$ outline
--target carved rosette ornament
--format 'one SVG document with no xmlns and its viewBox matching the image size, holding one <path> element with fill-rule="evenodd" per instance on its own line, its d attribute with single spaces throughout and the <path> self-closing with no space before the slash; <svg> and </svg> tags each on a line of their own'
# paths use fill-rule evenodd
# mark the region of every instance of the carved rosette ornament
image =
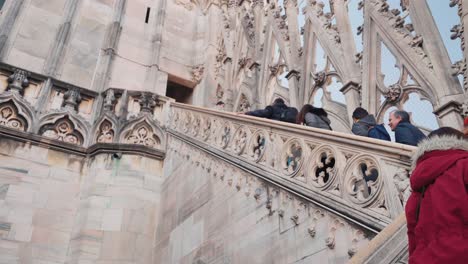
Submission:
<svg viewBox="0 0 468 264">
<path fill-rule="evenodd" d="M 302 145 L 299 141 L 295 140 L 293 140 L 288 143 L 287 142 L 283 151 L 282 160 L 282 167 L 283 171 L 285 174 L 290 176 L 295 174 L 300 168 L 302 164 L 304 153 Z"/>
<path fill-rule="evenodd" d="M 6 104 L 0 105 L 0 126 L 11 128 L 16 130 L 25 131 L 27 130 L 27 123 L 25 119 L 21 117 L 18 113 L 18 110 L 13 104 L 7 103 Z"/>
<path fill-rule="evenodd" d="M 153 132 L 151 128 L 148 125 L 144 124 L 140 124 L 130 131 L 129 131 L 125 137 L 124 142 L 124 143 L 135 144 L 141 145 L 153 148 L 157 147 L 160 145 L 161 141 Z"/>
<path fill-rule="evenodd" d="M 65 117 L 58 120 L 52 125 L 46 125 L 39 131 L 42 131 L 42 136 L 50 138 L 56 140 L 76 145 L 82 145 L 83 141 L 83 136 L 79 132 L 75 130 L 75 125 L 67 118 Z"/>
<path fill-rule="evenodd" d="M 104 120 L 101 124 L 99 128 L 98 136 L 96 141 L 99 143 L 112 143 L 114 138 L 114 131 L 112 128 L 112 123 L 106 120 Z"/>
<path fill-rule="evenodd" d="M 8 83 L 7 90 L 21 94 L 23 94 L 24 89 L 28 87 L 29 85 L 29 80 L 26 78 L 30 75 L 29 74 L 28 72 L 22 70 L 16 69 L 13 74 L 8 77 L 7 81 Z"/>
</svg>

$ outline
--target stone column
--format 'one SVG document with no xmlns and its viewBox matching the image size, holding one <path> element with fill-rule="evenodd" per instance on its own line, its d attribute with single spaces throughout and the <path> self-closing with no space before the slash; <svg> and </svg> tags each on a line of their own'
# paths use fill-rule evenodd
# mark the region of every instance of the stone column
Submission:
<svg viewBox="0 0 468 264">
<path fill-rule="evenodd" d="M 360 97 L 359 88 L 360 90 L 359 84 L 351 81 L 347 83 L 339 90 L 345 95 L 345 97 L 347 106 L 348 118 L 349 121 L 352 126 L 353 123 L 352 114 L 354 110 L 355 109 L 360 106 Z M 377 113 L 373 112 L 371 113 L 375 114 Z"/>
<path fill-rule="evenodd" d="M 448 126 L 460 129 L 463 127 L 463 122 L 460 109 L 461 109 L 461 104 L 455 101 L 451 101 L 434 110 L 434 114 L 439 118 L 441 123 L 440 125 L 443 126 Z"/>
<path fill-rule="evenodd" d="M 44 65 L 44 69 L 43 70 L 44 74 L 49 75 L 52 77 L 56 77 L 60 75 L 62 63 L 63 63 L 64 55 L 71 38 L 71 30 L 74 23 L 75 23 L 77 10 L 82 0 L 68 0 L 65 6 L 64 11 L 63 20 L 56 35 L 55 40 L 50 50 Z"/>
<path fill-rule="evenodd" d="M 294 70 L 290 70 L 286 77 L 288 80 L 289 87 L 290 105 L 292 107 L 294 107 L 299 108 L 303 106 L 298 105 L 298 101 L 299 101 L 297 96 L 298 94 L 298 90 L 299 84 L 300 74 L 298 71 Z"/>
<path fill-rule="evenodd" d="M 109 24 L 107 28 L 105 37 L 103 41 L 103 52 L 101 53 L 95 73 L 95 77 L 91 85 L 91 89 L 98 92 L 102 92 L 107 89 L 110 78 L 112 66 L 120 38 L 120 36 L 122 29 L 122 22 L 124 15 L 127 0 L 118 0 L 115 6 L 113 17 L 113 21 Z M 101 113 L 100 108 L 103 98 L 101 94 L 98 98 L 93 108 L 93 119 L 97 118 Z"/>
<path fill-rule="evenodd" d="M 166 16 L 167 0 L 159 0 L 159 4 L 157 8 L 157 12 L 155 25 L 155 29 L 153 34 L 153 38 L 152 49 L 153 50 L 150 67 L 146 75 L 146 81 L 145 81 L 149 91 L 162 95 L 166 95 L 167 81 L 168 76 L 164 73 L 160 72 L 159 69 L 160 54 L 162 43 L 162 36 L 164 29 L 164 24 Z"/>
<path fill-rule="evenodd" d="M 13 0 L 8 3 L 4 8 L 9 7 L 8 9 L 4 11 L 3 16 L 4 16 L 1 22 L 0 27 L 0 61 L 4 61 L 4 58 L 6 51 L 7 42 L 11 32 L 16 22 L 19 17 L 19 14 L 23 7 L 25 0 Z"/>
<path fill-rule="evenodd" d="M 232 60 L 230 57 L 226 57 L 223 62 L 225 66 L 226 77 L 223 86 L 226 90 L 225 101 L 225 110 L 228 111 L 236 111 L 234 104 L 234 97 L 232 83 L 232 69 L 233 65 L 232 64 Z"/>
</svg>

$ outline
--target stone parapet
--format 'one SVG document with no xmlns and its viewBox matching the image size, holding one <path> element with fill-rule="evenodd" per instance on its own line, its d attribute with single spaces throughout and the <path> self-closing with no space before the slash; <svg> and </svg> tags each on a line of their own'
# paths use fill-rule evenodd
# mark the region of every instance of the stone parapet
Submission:
<svg viewBox="0 0 468 264">
<path fill-rule="evenodd" d="M 219 156 L 249 173 L 263 177 L 282 187 L 309 199 L 315 203 L 332 211 L 352 222 L 375 232 L 380 231 L 403 211 L 403 205 L 409 194 L 409 182 L 410 156 L 415 147 L 342 133 L 301 126 L 229 113 L 213 111 L 208 109 L 174 103 L 171 106 L 171 121 L 168 126 L 170 134 L 184 140 L 213 155 Z"/>
</svg>

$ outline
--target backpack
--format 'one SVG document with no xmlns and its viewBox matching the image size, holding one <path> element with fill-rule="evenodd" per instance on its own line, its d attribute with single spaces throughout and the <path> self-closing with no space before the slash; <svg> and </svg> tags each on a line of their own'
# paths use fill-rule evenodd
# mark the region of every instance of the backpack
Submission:
<svg viewBox="0 0 468 264">
<path fill-rule="evenodd" d="M 389 141 L 391 141 L 391 140 L 390 136 L 386 130 L 383 124 L 379 124 L 369 129 L 368 133 L 368 137 L 378 139 Z"/>
<path fill-rule="evenodd" d="M 282 121 L 292 123 L 296 123 L 296 119 L 298 112 L 298 110 L 294 107 L 287 107 L 287 108 L 283 110 L 280 116 L 280 121 Z"/>
</svg>

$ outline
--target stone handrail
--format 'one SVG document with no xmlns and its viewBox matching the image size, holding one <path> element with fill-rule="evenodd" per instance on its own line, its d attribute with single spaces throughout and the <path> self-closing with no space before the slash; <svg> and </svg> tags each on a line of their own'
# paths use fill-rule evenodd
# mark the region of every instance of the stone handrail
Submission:
<svg viewBox="0 0 468 264">
<path fill-rule="evenodd" d="M 244 170 L 263 178 L 312 201 L 358 224 L 376 232 L 380 231 L 403 211 L 403 205 L 409 194 L 409 182 L 410 156 L 415 147 L 337 132 L 296 125 L 238 114 L 217 111 L 209 109 L 176 103 L 171 103 L 171 116 L 167 127 L 169 133 L 214 155 L 221 157 Z"/>
</svg>

